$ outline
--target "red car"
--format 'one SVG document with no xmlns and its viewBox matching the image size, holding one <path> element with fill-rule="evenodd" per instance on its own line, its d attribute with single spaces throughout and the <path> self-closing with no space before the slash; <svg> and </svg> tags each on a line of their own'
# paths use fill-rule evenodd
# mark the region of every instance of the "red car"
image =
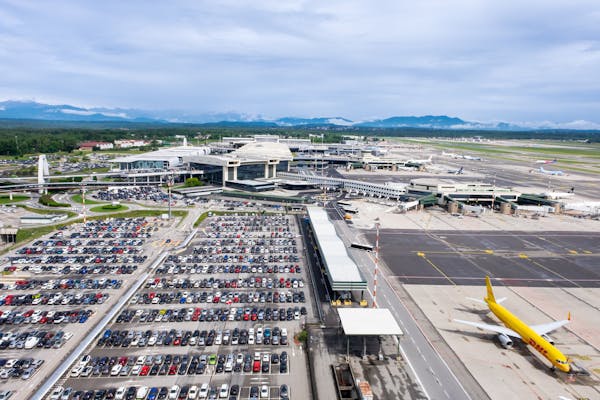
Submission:
<svg viewBox="0 0 600 400">
<path fill-rule="evenodd" d="M 144 365 L 141 370 L 139 375 L 142 376 L 147 376 L 150 370 L 150 366 L 146 365 Z"/>
</svg>

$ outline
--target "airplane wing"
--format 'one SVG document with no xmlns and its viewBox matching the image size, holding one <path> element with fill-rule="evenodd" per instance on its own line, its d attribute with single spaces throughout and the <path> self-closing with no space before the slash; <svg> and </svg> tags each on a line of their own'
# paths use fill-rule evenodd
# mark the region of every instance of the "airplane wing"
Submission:
<svg viewBox="0 0 600 400">
<path fill-rule="evenodd" d="M 562 320 L 560 321 L 554 321 L 549 323 L 536 325 L 531 325 L 530 328 L 540 335 L 544 335 L 545 334 L 553 331 L 565 325 L 571 321 L 566 320 Z"/>
<path fill-rule="evenodd" d="M 455 322 L 457 322 L 473 326 L 482 329 L 491 331 L 509 336 L 516 338 L 521 338 L 521 336 L 516 332 L 508 328 L 502 326 L 480 323 L 469 321 L 454 319 Z"/>
</svg>

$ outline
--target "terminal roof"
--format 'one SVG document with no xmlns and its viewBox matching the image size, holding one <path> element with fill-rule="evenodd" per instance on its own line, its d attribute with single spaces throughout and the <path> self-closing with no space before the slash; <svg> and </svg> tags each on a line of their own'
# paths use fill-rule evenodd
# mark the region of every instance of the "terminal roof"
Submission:
<svg viewBox="0 0 600 400">
<path fill-rule="evenodd" d="M 403 335 L 402 331 L 389 309 L 381 308 L 338 308 L 338 312 L 344 333 L 349 336 L 375 336 L 398 335 Z"/>
</svg>

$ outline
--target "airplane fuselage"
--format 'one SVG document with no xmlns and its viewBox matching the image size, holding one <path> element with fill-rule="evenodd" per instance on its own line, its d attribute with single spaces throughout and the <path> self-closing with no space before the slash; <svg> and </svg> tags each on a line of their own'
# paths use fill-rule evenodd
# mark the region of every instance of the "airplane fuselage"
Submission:
<svg viewBox="0 0 600 400">
<path fill-rule="evenodd" d="M 558 349 L 537 333 L 530 327 L 501 305 L 494 301 L 490 301 L 486 298 L 485 300 L 493 314 L 502 321 L 505 326 L 519 334 L 524 343 L 531 346 L 544 357 L 554 366 L 560 370 L 566 372 L 570 372 L 570 366 L 565 356 Z"/>
</svg>

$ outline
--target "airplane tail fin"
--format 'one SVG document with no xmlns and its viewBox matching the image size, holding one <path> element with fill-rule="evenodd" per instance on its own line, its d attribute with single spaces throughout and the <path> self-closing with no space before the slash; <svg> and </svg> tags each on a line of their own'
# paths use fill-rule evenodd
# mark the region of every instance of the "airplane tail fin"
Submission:
<svg viewBox="0 0 600 400">
<path fill-rule="evenodd" d="M 491 282 L 489 276 L 486 276 L 487 296 L 485 300 L 488 302 L 491 302 L 496 303 L 496 301 L 491 284 Z"/>
</svg>

